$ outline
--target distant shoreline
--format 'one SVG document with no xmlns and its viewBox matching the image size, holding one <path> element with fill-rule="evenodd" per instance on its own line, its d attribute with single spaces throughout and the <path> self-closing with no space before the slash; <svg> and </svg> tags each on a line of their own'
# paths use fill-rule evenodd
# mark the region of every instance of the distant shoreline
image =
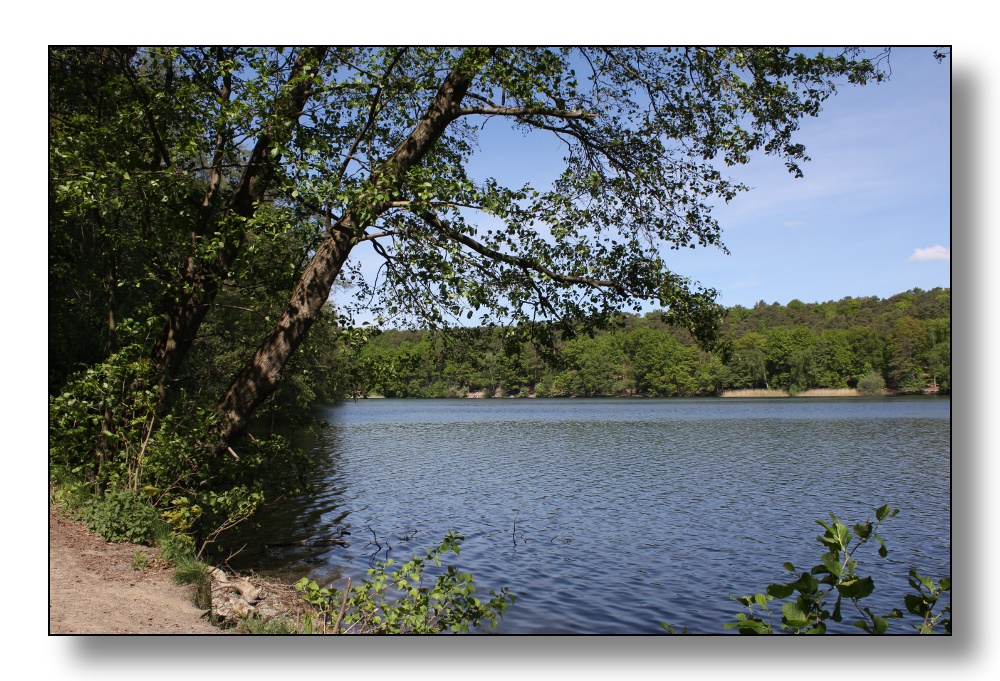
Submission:
<svg viewBox="0 0 1000 681">
<path fill-rule="evenodd" d="M 693 396 L 660 396 L 643 394 L 595 395 L 582 395 L 576 394 L 540 397 L 534 394 L 524 395 L 496 395 L 489 398 L 480 391 L 461 396 L 422 397 L 415 396 L 399 397 L 387 397 L 383 395 L 359 395 L 340 398 L 341 401 L 376 400 L 467 400 L 471 399 L 500 400 L 521 400 L 578 399 L 582 400 L 597 399 L 616 399 L 620 400 L 643 399 L 752 399 L 809 398 L 932 397 L 950 397 L 950 392 L 927 391 L 920 393 L 893 391 L 886 391 L 881 395 L 860 395 L 856 389 L 848 389 L 832 390 L 816 389 L 799 392 L 793 395 L 786 390 L 770 390 L 739 390 L 725 391 L 721 394 Z"/>
</svg>

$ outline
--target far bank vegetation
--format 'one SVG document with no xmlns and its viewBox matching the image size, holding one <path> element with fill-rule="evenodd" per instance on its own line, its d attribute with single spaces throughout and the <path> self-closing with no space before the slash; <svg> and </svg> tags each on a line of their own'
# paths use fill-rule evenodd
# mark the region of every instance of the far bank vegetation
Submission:
<svg viewBox="0 0 1000 681">
<path fill-rule="evenodd" d="M 662 323 L 659 313 L 622 317 L 617 329 L 559 342 L 551 353 L 541 354 L 529 343 L 519 341 L 517 329 L 469 328 L 444 332 L 391 330 L 365 338 L 363 342 L 341 348 L 337 390 L 346 396 L 423 397 L 683 397 L 715 395 L 725 397 L 846 397 L 894 394 L 948 394 L 951 389 L 951 349 L 950 288 L 926 291 L 915 289 L 884 299 L 870 297 L 809 304 L 794 300 L 785 305 L 758 303 L 753 307 L 729 307 L 717 343 L 711 349 L 700 348 L 688 332 Z"/>
</svg>

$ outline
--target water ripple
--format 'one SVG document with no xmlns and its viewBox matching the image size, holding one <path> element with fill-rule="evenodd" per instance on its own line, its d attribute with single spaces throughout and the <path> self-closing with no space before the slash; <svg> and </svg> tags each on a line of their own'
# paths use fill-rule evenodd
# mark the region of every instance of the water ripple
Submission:
<svg viewBox="0 0 1000 681">
<path fill-rule="evenodd" d="M 877 587 L 871 606 L 878 612 L 901 606 L 908 567 L 916 565 L 939 577 L 950 573 L 950 401 L 945 399 L 887 400 L 505 400 L 373 401 L 341 404 L 322 414 L 332 425 L 318 445 L 317 491 L 268 514 L 255 541 L 266 544 L 274 536 L 306 538 L 342 525 L 350 530 L 350 548 L 250 556 L 258 569 L 273 569 L 335 581 L 361 577 L 373 560 L 408 557 L 437 543 L 449 528 L 467 537 L 456 565 L 475 574 L 481 590 L 509 586 L 519 597 L 497 629 L 506 633 L 656 633 L 664 619 L 695 632 L 720 633 L 737 609 L 728 596 L 755 593 L 785 576 L 780 564 L 815 565 L 821 552 L 816 521 L 833 513 L 856 522 L 887 501 L 902 510 L 882 531 L 891 552 L 888 561 L 862 561 L 874 568 Z"/>
</svg>

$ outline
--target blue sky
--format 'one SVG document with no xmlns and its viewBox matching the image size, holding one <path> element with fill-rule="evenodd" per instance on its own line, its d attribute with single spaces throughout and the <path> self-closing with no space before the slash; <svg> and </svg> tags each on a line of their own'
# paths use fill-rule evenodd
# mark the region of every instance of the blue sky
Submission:
<svg viewBox="0 0 1000 681">
<path fill-rule="evenodd" d="M 723 305 L 751 305 L 758 301 L 786 303 L 794 298 L 809 302 L 873 295 L 884 297 L 916 287 L 927 289 L 950 284 L 950 63 L 937 63 L 926 48 L 897 48 L 892 52 L 890 81 L 872 86 L 843 88 L 825 103 L 820 117 L 803 122 L 800 138 L 813 161 L 803 166 L 805 178 L 794 179 L 775 158 L 758 158 L 736 173 L 753 190 L 716 210 L 731 256 L 715 252 L 690 253 L 678 260 L 676 269 L 720 290 Z"/>
<path fill-rule="evenodd" d="M 782 161 L 760 153 L 748 165 L 724 170 L 753 189 L 715 208 L 730 255 L 713 248 L 664 252 L 673 270 L 719 292 L 718 302 L 727 306 L 791 301 L 816 302 L 874 295 L 883 298 L 917 287 L 924 289 L 950 285 L 950 62 L 937 63 L 930 48 L 894 48 L 891 57 L 891 76 L 887 82 L 861 87 L 844 85 L 825 103 L 819 116 L 803 121 L 798 135 L 812 161 L 802 165 L 805 177 L 796 179 L 788 173 Z M 552 136 L 537 131 L 526 136 L 495 118 L 479 133 L 480 153 L 469 163 L 469 174 L 480 178 L 491 175 L 509 186 L 547 186 L 562 168 L 563 146 Z M 366 261 L 377 264 L 378 256 L 361 254 Z"/>
</svg>

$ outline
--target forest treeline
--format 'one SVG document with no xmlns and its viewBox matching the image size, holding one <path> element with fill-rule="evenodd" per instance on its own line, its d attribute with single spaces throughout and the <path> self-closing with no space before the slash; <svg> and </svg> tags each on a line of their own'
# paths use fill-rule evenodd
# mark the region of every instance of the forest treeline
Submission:
<svg viewBox="0 0 1000 681">
<path fill-rule="evenodd" d="M 886 298 L 868 297 L 818 303 L 790 302 L 786 305 L 758 303 L 752 308 L 737 306 L 728 309 L 716 343 L 709 349 L 701 348 L 686 330 L 665 324 L 658 312 L 623 316 L 615 329 L 559 342 L 553 350 L 541 352 L 503 328 L 456 329 L 449 332 L 389 330 L 341 347 L 334 391 L 340 395 L 403 397 L 529 396 L 546 397 L 585 396 L 705 396 L 736 389 L 782 389 L 794 393 L 815 388 L 839 389 L 875 385 L 895 393 L 951 392 L 951 340 L 950 287 L 926 291 L 915 289 Z"/>
</svg>

